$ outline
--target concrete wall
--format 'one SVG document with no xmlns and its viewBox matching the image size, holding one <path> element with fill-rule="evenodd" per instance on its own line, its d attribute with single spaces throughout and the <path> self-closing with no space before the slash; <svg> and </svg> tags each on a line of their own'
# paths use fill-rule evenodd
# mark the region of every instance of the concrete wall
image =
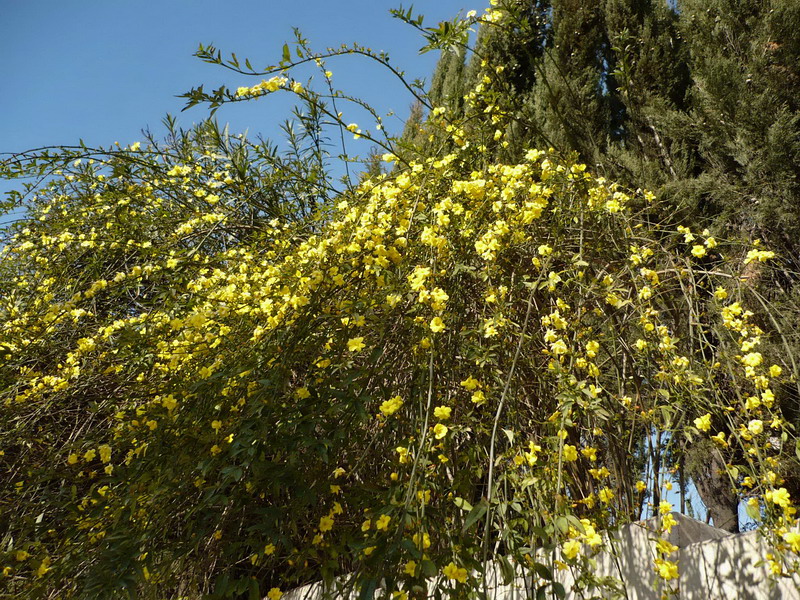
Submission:
<svg viewBox="0 0 800 600">
<path fill-rule="evenodd" d="M 677 524 L 667 539 L 680 549 L 668 558 L 678 561 L 680 577 L 672 586 L 677 587 L 679 600 L 800 600 L 800 576 L 784 577 L 777 581 L 768 577 L 768 566 L 761 564 L 769 550 L 756 532 L 734 535 L 673 512 Z M 575 574 L 570 570 L 553 569 L 556 581 L 564 585 L 569 600 L 592 598 L 638 600 L 660 600 L 663 582 L 657 577 L 654 568 L 654 539 L 658 537 L 658 523 L 654 518 L 622 527 L 609 541 L 610 550 L 597 553 L 593 558 L 596 562 L 595 576 L 613 578 L 623 583 L 616 591 L 611 587 L 596 589 L 575 589 Z M 490 563 L 486 568 L 485 583 L 488 597 L 498 600 L 521 600 L 534 597 L 535 589 L 542 584 L 518 567 L 516 579 L 510 585 L 504 585 L 497 563 Z M 327 597 L 343 600 L 355 600 L 359 595 L 346 587 L 326 594 L 318 582 L 293 590 L 284 595 L 284 600 L 322 600 Z M 539 562 L 551 565 L 556 556 L 540 554 L 537 558 Z M 437 578 L 428 581 L 429 595 L 443 582 Z M 376 598 L 382 597 L 383 593 L 377 593 Z"/>
</svg>

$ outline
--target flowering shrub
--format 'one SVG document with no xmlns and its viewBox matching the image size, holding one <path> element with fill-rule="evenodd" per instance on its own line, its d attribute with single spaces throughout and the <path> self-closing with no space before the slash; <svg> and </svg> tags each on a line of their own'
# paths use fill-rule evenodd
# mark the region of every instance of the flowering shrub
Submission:
<svg viewBox="0 0 800 600">
<path fill-rule="evenodd" d="M 703 439 L 724 454 L 731 482 L 773 540 L 772 568 L 776 574 L 795 567 L 785 550 L 798 550 L 795 499 L 783 484 L 783 470 L 795 453 L 795 437 L 778 410 L 776 394 L 796 374 L 792 359 L 773 350 L 780 339 L 740 276 L 743 269 L 770 269 L 771 252 L 659 222 L 659 201 L 647 192 L 624 190 L 556 152 L 531 149 L 518 164 L 486 162 L 486 133 L 478 125 L 453 123 L 439 110 L 427 125 L 452 142 L 445 153 L 406 162 L 400 150 L 382 157 L 395 168 L 336 195 L 308 162 L 281 163 L 260 146 L 216 134 L 209 126 L 162 149 L 154 144 L 73 160 L 36 198 L 2 250 L 0 463 L 4 473 L 0 561 L 6 591 L 28 597 L 264 595 L 276 600 L 289 588 L 319 579 L 357 587 L 367 598 L 379 585 L 399 598 L 425 596 L 425 578 L 441 576 L 441 594 L 458 597 L 481 587 L 485 559 L 498 559 L 507 580 L 520 568 L 533 576 L 537 588 L 564 593 L 553 581 L 553 569 L 574 569 L 582 583 L 592 582 L 591 556 L 605 545 L 599 532 L 655 512 L 665 532 L 674 524 L 671 502 L 659 498 L 686 445 Z M 240 89 L 230 100 L 282 90 L 313 99 L 312 93 L 283 79 Z M 668 583 L 676 578 L 675 547 L 661 539 L 653 569 Z M 646 478 L 649 454 L 666 456 L 663 469 Z M 488 128 L 503 127 L 501 114 Z"/>
</svg>

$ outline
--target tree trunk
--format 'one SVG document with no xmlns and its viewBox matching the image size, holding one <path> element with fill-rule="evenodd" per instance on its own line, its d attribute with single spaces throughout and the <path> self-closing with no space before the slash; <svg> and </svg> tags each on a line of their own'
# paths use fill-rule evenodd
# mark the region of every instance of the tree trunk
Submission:
<svg viewBox="0 0 800 600">
<path fill-rule="evenodd" d="M 726 470 L 724 458 L 718 449 L 713 448 L 707 456 L 702 466 L 697 466 L 693 473 L 691 474 L 699 494 L 706 507 L 715 527 L 734 533 L 739 533 L 738 508 L 739 500 L 737 494 L 733 491 L 729 475 Z"/>
</svg>

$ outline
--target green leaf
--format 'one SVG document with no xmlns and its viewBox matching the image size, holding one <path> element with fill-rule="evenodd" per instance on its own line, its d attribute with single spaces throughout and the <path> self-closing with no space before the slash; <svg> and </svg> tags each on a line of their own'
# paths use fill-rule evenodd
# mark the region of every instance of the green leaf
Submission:
<svg viewBox="0 0 800 600">
<path fill-rule="evenodd" d="M 261 600 L 261 596 L 258 582 L 255 578 L 251 578 L 249 586 L 249 600 Z"/>
<path fill-rule="evenodd" d="M 506 556 L 500 556 L 499 560 L 499 564 L 503 582 L 504 585 L 509 585 L 514 580 L 515 574 L 513 567 Z"/>
<path fill-rule="evenodd" d="M 454 504 L 460 509 L 469 511 L 473 510 L 473 506 L 468 502 L 464 499 L 460 497 L 456 497 L 454 500 Z"/>
<path fill-rule="evenodd" d="M 761 516 L 759 506 L 753 506 L 746 502 L 745 506 L 747 515 L 755 521 L 759 520 Z"/>
<path fill-rule="evenodd" d="M 559 532 L 563 534 L 567 532 L 569 528 L 569 523 L 567 518 L 563 516 L 559 516 L 554 523 L 556 528 Z"/>
<path fill-rule="evenodd" d="M 501 430 L 503 431 L 508 439 L 511 446 L 515 445 L 514 444 L 514 432 L 511 430 L 505 429 Z"/>
<path fill-rule="evenodd" d="M 290 50 L 288 44 L 285 43 L 283 46 L 283 59 L 286 63 L 290 63 L 291 61 L 291 55 Z"/>
<path fill-rule="evenodd" d="M 554 581 L 552 584 L 553 591 L 557 597 L 562 599 L 566 597 L 566 592 L 564 587 L 561 583 Z"/>
<path fill-rule="evenodd" d="M 438 572 L 436 566 L 432 561 L 428 560 L 423 560 L 421 564 L 421 570 L 422 574 L 426 577 L 435 577 Z"/>
<path fill-rule="evenodd" d="M 466 531 L 480 519 L 484 516 L 488 508 L 488 504 L 484 498 L 478 504 L 474 506 L 467 516 L 464 523 L 462 530 Z"/>
<path fill-rule="evenodd" d="M 542 579 L 548 581 L 552 581 L 552 573 L 550 569 L 545 565 L 541 563 L 535 562 L 533 565 L 533 569 L 536 574 Z"/>
<path fill-rule="evenodd" d="M 358 598 L 361 600 L 372 600 L 374 597 L 376 588 L 378 584 L 378 580 L 374 578 L 371 578 L 361 585 Z"/>
</svg>

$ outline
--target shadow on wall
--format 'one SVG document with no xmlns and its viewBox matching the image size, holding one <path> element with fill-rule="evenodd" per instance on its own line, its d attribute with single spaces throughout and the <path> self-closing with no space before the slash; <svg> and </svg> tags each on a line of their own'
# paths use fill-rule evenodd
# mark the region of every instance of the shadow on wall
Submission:
<svg viewBox="0 0 800 600">
<path fill-rule="evenodd" d="M 679 593 L 672 597 L 681 600 L 800 600 L 800 575 L 796 574 L 791 577 L 770 578 L 765 558 L 770 552 L 769 546 L 756 531 L 735 535 L 677 513 L 671 513 L 677 523 L 666 539 L 679 549 L 666 558 L 679 564 L 679 580 L 671 582 Z M 592 557 L 597 565 L 592 574 L 594 581 L 605 581 L 602 587 L 590 587 L 575 578 L 576 572 L 552 568 L 555 579 L 565 587 L 567 600 L 590 598 L 637 600 L 660 600 L 664 583 L 656 574 L 654 563 L 656 556 L 655 541 L 658 537 L 658 517 L 624 526 L 611 537 L 604 537 L 608 548 Z M 484 582 L 488 598 L 495 600 L 521 600 L 536 597 L 536 590 L 546 582 L 517 566 L 517 577 L 509 584 L 503 584 L 498 561 L 487 565 Z M 287 592 L 283 600 L 355 600 L 361 596 L 347 581 L 341 581 L 336 590 L 325 590 L 321 583 L 310 584 Z M 448 587 L 453 585 L 441 578 L 428 580 L 428 594 L 431 598 L 438 587 Z M 552 566 L 559 555 L 541 553 L 536 560 Z M 378 589 L 374 598 L 384 598 L 385 590 Z M 549 589 L 546 598 L 557 598 Z M 796 562 L 800 557 L 792 556 Z"/>
</svg>

